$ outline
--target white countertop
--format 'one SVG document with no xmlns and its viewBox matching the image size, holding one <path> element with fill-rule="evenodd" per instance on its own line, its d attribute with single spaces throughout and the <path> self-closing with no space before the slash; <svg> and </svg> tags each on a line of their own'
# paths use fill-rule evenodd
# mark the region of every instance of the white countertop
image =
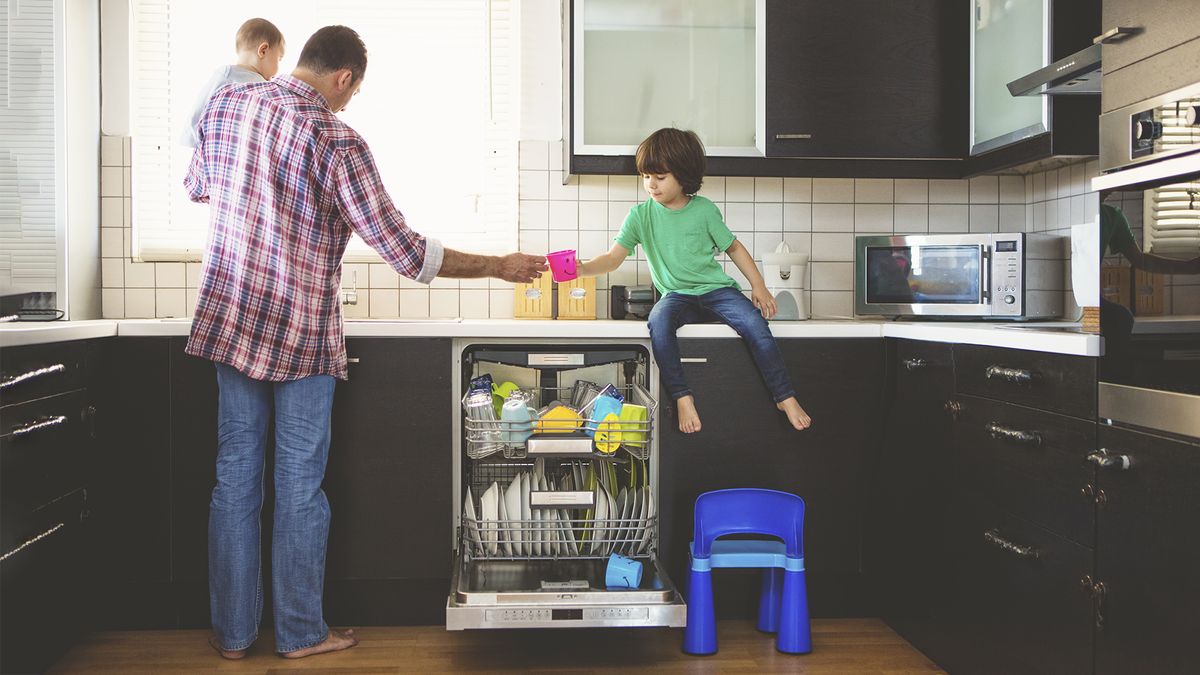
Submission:
<svg viewBox="0 0 1200 675">
<path fill-rule="evenodd" d="M 872 320 L 818 320 L 771 323 L 772 332 L 778 338 L 867 338 L 890 337 L 945 342 L 973 344 L 1086 356 L 1100 356 L 1102 340 L 1098 335 L 1062 331 L 1077 325 L 1065 322 L 1011 323 L 908 322 Z M 612 338 L 649 339 L 648 329 L 644 321 L 597 320 L 593 321 L 487 319 L 346 320 L 344 333 L 348 337 L 393 337 L 546 338 L 581 339 Z M 111 336 L 186 336 L 190 328 L 190 319 L 130 319 L 44 323 L 0 324 L 0 347 Z M 687 325 L 679 331 L 680 337 L 736 337 L 734 330 L 722 324 Z"/>
</svg>

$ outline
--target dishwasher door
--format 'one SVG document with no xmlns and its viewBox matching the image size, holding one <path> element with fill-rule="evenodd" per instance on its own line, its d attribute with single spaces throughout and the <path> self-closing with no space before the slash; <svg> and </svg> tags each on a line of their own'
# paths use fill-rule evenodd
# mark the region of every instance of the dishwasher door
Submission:
<svg viewBox="0 0 1200 675">
<path fill-rule="evenodd" d="M 465 343 L 455 345 L 461 368 L 455 391 L 465 410 L 456 417 L 454 542 L 456 555 L 446 607 L 446 629 L 609 627 L 683 627 L 686 623 L 686 604 L 658 561 L 657 444 L 655 435 L 657 379 L 648 344 L 629 340 L 582 344 L 495 341 L 484 345 Z M 579 417 L 518 434 L 504 422 L 481 421 L 467 412 L 466 391 L 485 373 L 497 384 L 511 382 L 522 390 L 535 409 L 557 404 L 571 406 L 573 394 L 613 387 L 629 415 L 593 421 L 586 405 L 578 407 Z M 605 577 L 610 555 L 616 553 L 641 562 L 642 576 L 635 588 L 609 587 Z M 597 442 L 604 431 L 613 432 L 608 442 Z"/>
</svg>

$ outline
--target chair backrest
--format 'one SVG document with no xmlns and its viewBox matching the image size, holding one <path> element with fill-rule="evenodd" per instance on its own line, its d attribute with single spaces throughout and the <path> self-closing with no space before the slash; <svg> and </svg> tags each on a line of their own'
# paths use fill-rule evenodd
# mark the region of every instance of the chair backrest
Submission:
<svg viewBox="0 0 1200 675">
<path fill-rule="evenodd" d="M 733 534 L 762 534 L 778 537 L 785 543 L 787 557 L 803 558 L 803 528 L 805 504 L 799 496 L 781 491 L 753 488 L 737 488 L 707 492 L 698 497 L 695 504 L 694 529 L 694 555 L 698 558 L 709 558 L 712 542 L 721 537 Z"/>
</svg>

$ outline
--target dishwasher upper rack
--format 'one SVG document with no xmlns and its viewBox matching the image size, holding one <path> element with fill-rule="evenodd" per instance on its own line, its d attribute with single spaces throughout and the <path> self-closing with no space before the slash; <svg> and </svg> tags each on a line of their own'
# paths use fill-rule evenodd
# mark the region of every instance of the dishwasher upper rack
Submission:
<svg viewBox="0 0 1200 675">
<path fill-rule="evenodd" d="M 527 432 L 530 423 L 499 420 L 485 420 L 473 419 L 467 413 L 467 395 L 463 395 L 463 426 L 465 434 L 465 452 L 470 459 L 482 459 L 499 453 L 509 459 L 523 459 L 530 454 L 527 442 L 509 443 L 503 440 L 506 433 L 513 434 Z M 617 388 L 628 402 L 645 407 L 647 412 L 646 420 L 622 420 L 618 428 L 622 436 L 620 447 L 636 459 L 643 460 L 649 459 L 658 404 L 643 385 L 636 383 Z M 532 396 L 533 406 L 539 407 L 560 399 L 563 392 L 569 392 L 570 387 L 536 387 L 522 390 Z M 582 431 L 573 434 L 566 432 L 534 433 L 531 438 L 546 439 L 580 438 Z M 581 417 L 579 430 L 589 425 L 594 428 L 602 421 Z M 601 453 L 593 447 L 589 455 L 593 457 L 612 458 L 616 453 Z M 626 433 L 633 438 L 624 439 Z"/>
</svg>

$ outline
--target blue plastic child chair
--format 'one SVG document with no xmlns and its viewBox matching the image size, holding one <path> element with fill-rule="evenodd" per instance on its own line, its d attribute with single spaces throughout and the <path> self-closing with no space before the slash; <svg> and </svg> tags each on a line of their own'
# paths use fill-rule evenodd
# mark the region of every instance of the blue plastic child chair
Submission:
<svg viewBox="0 0 1200 675">
<path fill-rule="evenodd" d="M 805 504 L 799 496 L 774 490 L 744 488 L 714 491 L 700 495 L 695 502 L 694 537 L 691 547 L 691 567 L 683 652 L 694 655 L 707 655 L 717 652 L 717 644 L 712 585 L 712 570 L 718 568 L 764 568 L 759 608 L 758 630 L 777 633 L 777 649 L 783 653 L 802 654 L 812 651 L 802 539 Z M 781 540 L 715 540 L 731 534 L 768 534 Z"/>
</svg>

